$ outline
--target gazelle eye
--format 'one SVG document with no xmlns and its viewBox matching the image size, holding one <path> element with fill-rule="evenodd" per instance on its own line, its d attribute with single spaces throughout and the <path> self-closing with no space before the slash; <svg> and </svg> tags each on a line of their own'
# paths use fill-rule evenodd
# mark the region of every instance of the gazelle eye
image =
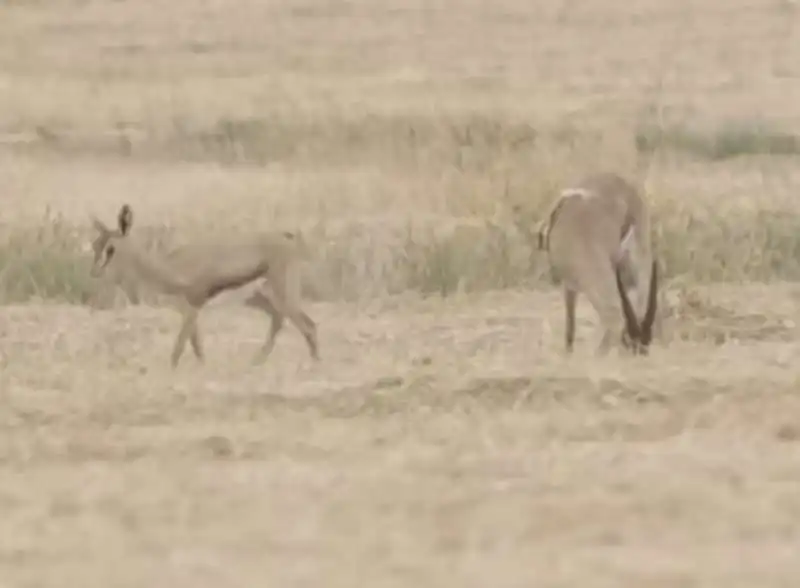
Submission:
<svg viewBox="0 0 800 588">
<path fill-rule="evenodd" d="M 105 254 L 106 259 L 106 263 L 111 260 L 111 259 L 115 253 L 115 248 L 113 245 L 109 245 L 106 249 L 106 256 Z"/>
</svg>

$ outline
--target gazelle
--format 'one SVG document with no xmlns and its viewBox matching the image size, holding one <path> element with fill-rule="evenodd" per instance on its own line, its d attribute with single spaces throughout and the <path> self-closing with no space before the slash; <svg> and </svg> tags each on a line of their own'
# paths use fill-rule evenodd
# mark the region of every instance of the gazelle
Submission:
<svg viewBox="0 0 800 588">
<path fill-rule="evenodd" d="M 578 294 L 584 293 L 598 314 L 604 331 L 597 352 L 602 355 L 608 351 L 621 318 L 625 320 L 620 343 L 635 354 L 646 354 L 652 338 L 653 323 L 656 318 L 658 278 L 657 264 L 652 255 L 649 210 L 634 186 L 617 174 L 603 173 L 589 176 L 575 186 L 562 191 L 539 230 L 539 248 L 547 251 L 554 274 L 562 282 L 566 315 L 565 339 L 567 352 L 572 353 L 575 334 L 575 313 Z M 626 289 L 636 288 L 637 311 L 632 308 Z M 649 284 L 649 293 L 644 295 L 644 284 Z M 636 317 L 643 316 L 641 324 Z"/>
<path fill-rule="evenodd" d="M 91 274 L 97 278 L 114 263 L 163 293 L 176 296 L 183 321 L 170 356 L 172 367 L 177 366 L 188 340 L 198 361 L 204 361 L 204 353 L 198 325 L 198 313 L 208 301 L 223 291 L 236 289 L 264 277 L 263 285 L 246 299 L 245 305 L 265 311 L 271 318 L 271 329 L 268 337 L 253 359 L 253 363 L 263 363 L 272 351 L 286 317 L 293 322 L 305 338 L 312 359 L 319 360 L 316 324 L 300 307 L 300 286 L 299 261 L 307 252 L 302 236 L 281 232 L 269 232 L 238 236 L 219 243 L 198 243 L 184 246 L 162 257 L 146 251 L 131 235 L 133 216 L 131 207 L 125 203 L 118 212 L 117 228 L 113 230 L 93 216 L 93 225 L 98 233 L 92 244 L 94 258 Z"/>
</svg>

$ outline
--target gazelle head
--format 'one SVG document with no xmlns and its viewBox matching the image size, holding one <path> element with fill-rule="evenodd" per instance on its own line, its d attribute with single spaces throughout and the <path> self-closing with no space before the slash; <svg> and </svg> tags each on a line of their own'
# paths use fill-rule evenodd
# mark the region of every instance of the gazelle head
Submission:
<svg viewBox="0 0 800 588">
<path fill-rule="evenodd" d="M 115 254 L 119 240 L 128 234 L 133 221 L 133 215 L 131 207 L 127 204 L 124 204 L 119 211 L 117 220 L 118 224 L 117 228 L 113 230 L 109 229 L 103 222 L 92 216 L 92 222 L 94 227 L 99 233 L 92 243 L 92 247 L 94 255 L 93 265 L 91 271 L 91 275 L 95 277 L 100 276 L 113 258 Z"/>
<path fill-rule="evenodd" d="M 648 355 L 649 347 L 652 340 L 653 325 L 656 314 L 657 306 L 658 273 L 657 262 L 653 260 L 645 315 L 640 324 L 625 289 L 621 272 L 622 266 L 618 264 L 615 270 L 617 287 L 620 294 L 625 325 L 622 334 L 622 346 L 630 351 L 635 355 Z"/>
</svg>

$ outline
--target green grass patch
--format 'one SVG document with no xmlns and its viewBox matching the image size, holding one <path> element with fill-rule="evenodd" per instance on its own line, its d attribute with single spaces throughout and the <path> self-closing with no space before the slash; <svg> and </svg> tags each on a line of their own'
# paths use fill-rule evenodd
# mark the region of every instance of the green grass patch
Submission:
<svg viewBox="0 0 800 588">
<path fill-rule="evenodd" d="M 534 232 L 521 230 L 531 224 L 527 218 L 522 222 L 459 221 L 452 219 L 431 222 L 426 226 L 411 224 L 397 229 L 364 223 L 333 231 L 323 223 L 308 232 L 309 243 L 326 243 L 325 248 L 317 247 L 309 269 L 313 285 L 306 294 L 316 300 L 348 300 L 407 292 L 446 297 L 456 293 L 520 287 L 548 288 L 552 286 L 546 255 L 537 250 Z M 800 280 L 800 214 L 762 210 L 715 217 L 713 211 L 687 210 L 674 203 L 654 206 L 655 248 L 668 276 L 681 276 L 692 282 Z M 46 218 L 37 229 L 11 231 L 0 245 L 0 303 L 19 303 L 45 300 L 79 304 L 105 305 L 121 294 L 120 285 L 113 277 L 98 280 L 90 275 L 91 254 L 86 247 L 93 235 L 88 227 L 70 227 L 62 219 Z M 167 250 L 172 239 L 167 228 L 138 226 L 139 236 L 154 250 Z M 156 303 L 162 297 L 146 288 L 140 290 L 142 303 Z"/>
<path fill-rule="evenodd" d="M 706 160 L 717 161 L 751 155 L 794 156 L 800 155 L 800 135 L 776 129 L 765 123 L 759 122 L 739 122 L 726 123 L 710 130 L 695 129 L 688 126 L 674 125 L 664 127 L 648 124 L 639 128 L 636 134 L 636 146 L 640 154 L 649 154 L 659 150 L 664 150 L 683 153 Z"/>
</svg>

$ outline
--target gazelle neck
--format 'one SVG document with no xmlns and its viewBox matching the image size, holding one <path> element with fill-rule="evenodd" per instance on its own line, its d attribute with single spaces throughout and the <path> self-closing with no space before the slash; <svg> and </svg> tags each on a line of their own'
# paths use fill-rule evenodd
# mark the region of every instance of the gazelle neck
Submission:
<svg viewBox="0 0 800 588">
<path fill-rule="evenodd" d="M 125 266 L 140 279 L 167 294 L 178 295 L 185 293 L 188 285 L 175 268 L 171 267 L 165 260 L 158 255 L 140 248 L 135 242 L 121 241 L 118 245 L 118 263 Z"/>
</svg>

